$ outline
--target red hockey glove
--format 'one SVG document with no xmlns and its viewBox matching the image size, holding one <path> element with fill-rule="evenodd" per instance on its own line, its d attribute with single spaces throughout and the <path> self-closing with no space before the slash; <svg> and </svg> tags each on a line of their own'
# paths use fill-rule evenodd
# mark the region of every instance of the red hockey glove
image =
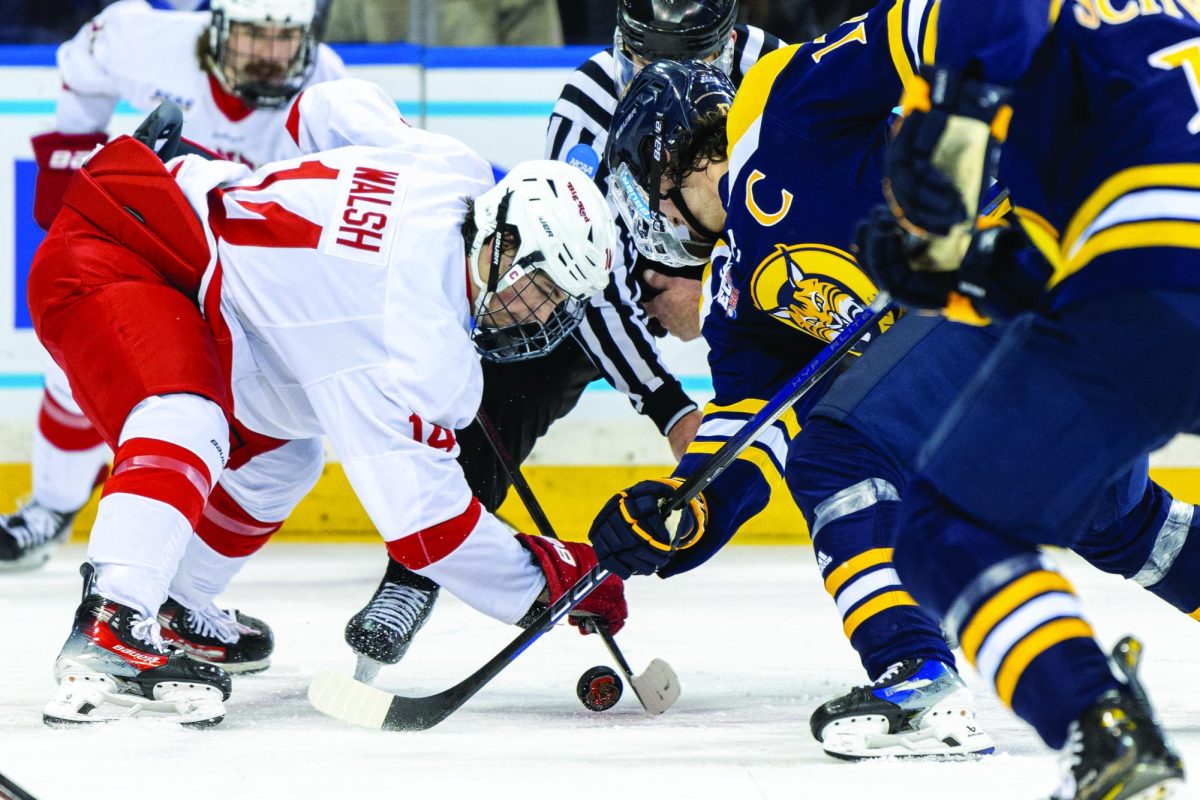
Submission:
<svg viewBox="0 0 1200 800">
<path fill-rule="evenodd" d="M 520 533 L 515 536 L 533 555 L 537 564 L 545 574 L 550 603 L 560 598 L 589 570 L 598 563 L 593 549 L 587 544 L 556 540 Z M 628 613 L 622 580 L 613 574 L 575 607 L 567 620 L 584 634 L 590 632 L 580 621 L 588 616 L 601 616 L 607 624 L 610 632 L 616 634 L 623 626 Z"/>
<path fill-rule="evenodd" d="M 707 504 L 702 494 L 693 499 L 681 510 L 664 519 L 660 510 L 660 502 L 672 494 L 683 481 L 675 477 L 642 481 L 612 497 L 601 510 L 593 522 L 589 535 L 601 564 L 615 574 L 627 579 L 632 574 L 652 574 L 667 563 L 676 551 L 691 547 L 702 537 L 707 521 Z"/>
<path fill-rule="evenodd" d="M 61 208 L 65 191 L 71 179 L 80 168 L 86 158 L 97 145 L 104 144 L 108 138 L 107 134 L 102 132 L 74 134 L 49 132 L 32 137 L 31 141 L 38 169 L 35 191 L 34 210 L 35 221 L 44 230 L 48 230 Z"/>
</svg>

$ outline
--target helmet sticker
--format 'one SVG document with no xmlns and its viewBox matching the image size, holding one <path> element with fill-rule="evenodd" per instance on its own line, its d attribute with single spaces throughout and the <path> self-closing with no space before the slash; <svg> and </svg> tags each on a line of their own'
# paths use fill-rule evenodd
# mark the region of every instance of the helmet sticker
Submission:
<svg viewBox="0 0 1200 800">
<path fill-rule="evenodd" d="M 577 144 L 568 151 L 565 162 L 579 169 L 590 178 L 595 179 L 600 161 L 599 155 L 591 146 L 584 144 Z"/>
</svg>

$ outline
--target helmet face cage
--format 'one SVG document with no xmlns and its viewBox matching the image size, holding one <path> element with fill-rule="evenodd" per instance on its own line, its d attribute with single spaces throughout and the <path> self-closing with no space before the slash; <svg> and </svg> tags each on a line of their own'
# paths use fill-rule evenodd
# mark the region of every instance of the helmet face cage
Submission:
<svg viewBox="0 0 1200 800">
<path fill-rule="evenodd" d="M 655 60 L 632 52 L 626 43 L 620 27 L 615 28 L 613 49 L 615 74 L 614 78 L 619 92 L 625 88 L 642 68 L 633 59 L 634 55 L 648 62 Z M 715 57 L 710 63 L 727 75 L 731 76 L 733 67 L 735 44 L 733 35 L 729 35 L 718 49 L 707 53 L 689 54 L 681 54 L 672 60 L 688 60 L 695 59 L 703 61 Z"/>
<path fill-rule="evenodd" d="M 715 65 L 728 75 L 732 71 L 734 42 L 732 32 L 737 15 L 737 0 L 619 0 L 613 52 L 616 64 L 618 87 L 625 87 L 639 69 L 632 57 L 648 62 L 664 59 L 683 61 L 693 59 L 704 60 L 715 59 Z"/>
<path fill-rule="evenodd" d="M 568 297 L 560 303 L 548 295 L 531 280 L 515 293 L 520 300 L 521 318 L 517 319 L 511 309 L 513 302 L 498 301 L 499 308 L 476 317 L 472 335 L 477 351 L 487 360 L 502 363 L 526 360 L 546 355 L 559 346 L 580 324 L 587 304 L 578 298 Z M 538 312 L 547 302 L 555 305 L 544 322 L 538 319 Z M 498 315 L 512 320 L 499 325 L 489 324 Z"/>
<path fill-rule="evenodd" d="M 728 108 L 735 91 L 730 80 L 712 65 L 697 61 L 686 62 L 658 61 L 641 71 L 630 85 L 615 110 L 605 153 L 609 174 L 610 198 L 627 226 L 638 251 L 647 258 L 677 268 L 706 264 L 718 232 L 706 231 L 684 203 L 678 186 L 662 187 L 663 175 L 700 118 L 711 112 Z M 660 197 L 665 194 L 675 203 L 680 215 L 692 225 L 674 224 L 661 213 Z"/>
<path fill-rule="evenodd" d="M 545 355 L 554 350 L 580 324 L 586 305 L 585 300 L 565 294 L 537 265 L 545 261 L 539 250 L 530 253 L 511 265 L 501 280 L 498 276 L 503 252 L 510 249 L 508 245 L 517 232 L 504 221 L 509 199 L 507 195 L 499 208 L 497 229 L 505 246 L 493 246 L 488 283 L 477 304 L 471 334 L 477 350 L 485 359 L 501 363 L 525 360 Z"/>
<path fill-rule="evenodd" d="M 687 226 L 673 224 L 659 211 L 659 201 L 636 181 L 627 163 L 621 163 L 609 174 L 610 196 L 627 226 L 639 254 L 670 267 L 679 268 L 703 265 L 707 262 L 713 243 L 696 241 Z"/>
<path fill-rule="evenodd" d="M 255 21 L 233 19 L 221 8 L 214 8 L 210 31 L 210 57 L 213 63 L 213 70 L 226 89 L 253 108 L 276 108 L 285 105 L 302 89 L 315 67 L 317 45 L 313 32 L 312 20 L 284 18 L 277 22 L 268 19 Z"/>
</svg>

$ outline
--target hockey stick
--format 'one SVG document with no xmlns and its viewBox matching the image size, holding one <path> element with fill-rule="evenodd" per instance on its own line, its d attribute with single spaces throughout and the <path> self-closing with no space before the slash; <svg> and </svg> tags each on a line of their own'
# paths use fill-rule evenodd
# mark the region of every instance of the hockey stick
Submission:
<svg viewBox="0 0 1200 800">
<path fill-rule="evenodd" d="M 704 490 L 767 428 L 820 382 L 867 335 L 869 326 L 890 310 L 891 296 L 881 291 L 870 305 L 860 314 L 832 341 L 828 344 L 795 376 L 777 392 L 773 398 L 714 453 L 701 469 L 691 475 L 669 496 L 662 501 L 660 509 L 663 516 L 680 509 Z"/>
<path fill-rule="evenodd" d="M 0 774 L 0 800 L 36 800 L 35 797 L 10 780 L 2 774 Z"/>
<path fill-rule="evenodd" d="M 319 673 L 308 688 L 308 700 L 318 711 L 351 724 L 386 730 L 425 730 L 441 722 L 475 694 L 522 652 L 565 616 L 611 573 L 598 565 L 583 575 L 569 591 L 537 615 L 527 628 L 496 655 L 467 678 L 445 691 L 425 697 L 415 698 L 396 695 L 359 682 L 348 676 L 330 671 Z M 700 471 L 694 474 L 663 502 L 663 515 L 681 507 L 705 488 L 755 440 L 760 433 L 817 384 L 866 334 L 866 328 L 889 308 L 890 298 L 882 291 L 872 304 L 830 343 L 733 437 L 725 442 Z"/>
<path fill-rule="evenodd" d="M 652 715 L 662 714 L 678 699 L 680 692 L 679 678 L 668 663 L 660 659 L 653 659 L 642 674 L 634 675 L 628 663 L 607 626 L 596 618 L 583 623 L 593 632 L 598 634 L 628 681 L 643 708 Z M 476 418 L 489 443 L 542 536 L 551 539 L 559 538 L 538 500 L 521 472 L 520 465 L 508 450 L 493 422 L 481 408 Z"/>
<path fill-rule="evenodd" d="M 609 571 L 597 565 L 590 570 L 565 594 L 538 614 L 525 630 L 496 655 L 470 676 L 449 689 L 433 695 L 417 698 L 401 696 L 364 684 L 338 672 L 326 671 L 318 674 L 308 688 L 308 699 L 317 710 L 327 715 L 358 726 L 388 730 L 425 730 L 441 722 L 473 696 L 537 639 L 550 630 L 609 576 Z"/>
</svg>

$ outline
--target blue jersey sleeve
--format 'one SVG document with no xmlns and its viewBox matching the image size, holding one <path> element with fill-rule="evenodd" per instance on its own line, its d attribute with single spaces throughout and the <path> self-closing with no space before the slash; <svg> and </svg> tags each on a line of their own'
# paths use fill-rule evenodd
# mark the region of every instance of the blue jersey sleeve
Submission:
<svg viewBox="0 0 1200 800">
<path fill-rule="evenodd" d="M 1053 28 L 1063 4 L 1063 0 L 939 0 L 938 29 L 936 64 L 954 71 L 963 71 L 971 62 L 977 62 L 983 69 L 984 79 L 992 83 L 1008 86 L 1014 85 L 1028 70 L 1037 49 Z"/>
</svg>

